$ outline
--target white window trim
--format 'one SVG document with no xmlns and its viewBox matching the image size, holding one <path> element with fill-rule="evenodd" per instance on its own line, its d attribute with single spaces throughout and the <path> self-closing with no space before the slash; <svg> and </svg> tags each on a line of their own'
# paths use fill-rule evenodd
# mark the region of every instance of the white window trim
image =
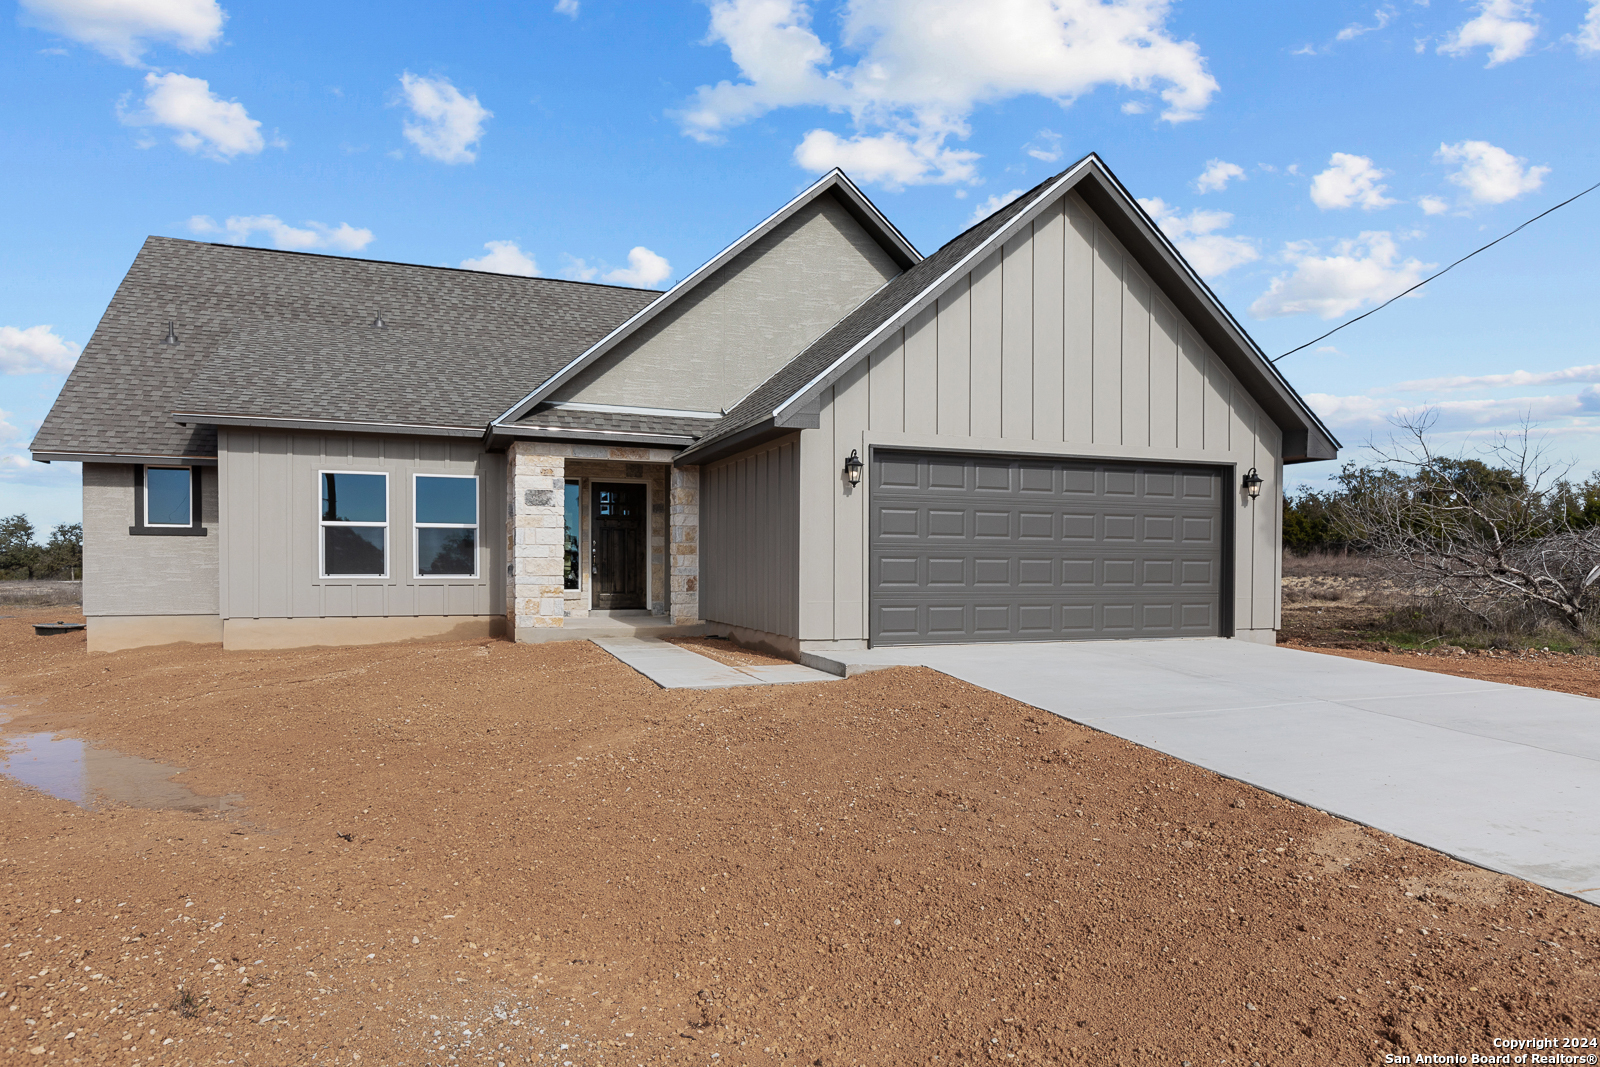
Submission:
<svg viewBox="0 0 1600 1067">
<path fill-rule="evenodd" d="M 320 579 L 375 580 L 389 579 L 394 546 L 389 535 L 391 502 L 389 490 L 389 475 L 387 471 L 318 469 L 315 487 L 315 512 L 319 518 L 318 545 Z M 385 498 L 384 509 L 385 520 L 381 522 L 330 521 L 322 519 L 323 512 L 321 502 L 323 478 L 326 474 L 372 475 L 383 477 Z M 326 535 L 323 530 L 328 527 L 376 527 L 384 529 L 384 569 L 382 574 L 331 574 L 327 572 L 325 555 Z"/>
<path fill-rule="evenodd" d="M 411 501 L 413 540 L 412 562 L 414 579 L 419 581 L 442 582 L 479 578 L 481 569 L 480 555 L 483 549 L 481 535 L 482 500 L 480 496 L 481 486 L 477 475 L 460 475 L 419 471 L 412 474 L 412 496 Z M 427 523 L 416 521 L 417 499 L 417 480 L 421 478 L 450 478 L 474 481 L 474 498 L 475 514 L 479 521 L 471 524 L 447 523 Z M 420 567 L 420 536 L 415 532 L 421 529 L 471 529 L 475 531 L 472 574 L 455 575 L 422 575 Z"/>
<path fill-rule="evenodd" d="M 157 529 L 188 529 L 194 525 L 195 498 L 195 474 L 193 466 L 158 464 L 160 465 L 144 464 L 143 489 L 144 496 L 142 517 L 144 526 Z M 188 503 L 189 519 L 182 523 L 155 523 L 150 521 L 150 474 L 151 470 L 182 470 L 188 473 Z"/>
</svg>

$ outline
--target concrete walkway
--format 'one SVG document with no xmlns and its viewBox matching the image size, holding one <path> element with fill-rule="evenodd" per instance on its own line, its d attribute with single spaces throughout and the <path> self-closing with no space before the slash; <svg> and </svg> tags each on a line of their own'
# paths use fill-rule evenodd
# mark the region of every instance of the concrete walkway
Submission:
<svg viewBox="0 0 1600 1067">
<path fill-rule="evenodd" d="M 1600 700 L 1237 641 L 1196 639 L 884 648 L 836 654 L 837 666 L 852 673 L 901 664 L 919 664 L 1328 812 L 1367 824 L 1459 858 L 1600 904 Z"/>
<path fill-rule="evenodd" d="M 596 645 L 664 688 L 715 689 L 744 686 L 839 681 L 841 676 L 797 664 L 733 667 L 657 638 L 625 636 L 598 635 L 590 638 Z"/>
</svg>

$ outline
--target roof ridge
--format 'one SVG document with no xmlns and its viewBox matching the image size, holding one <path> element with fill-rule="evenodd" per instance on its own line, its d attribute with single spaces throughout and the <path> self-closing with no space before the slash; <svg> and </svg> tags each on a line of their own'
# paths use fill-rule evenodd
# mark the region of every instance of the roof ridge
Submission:
<svg viewBox="0 0 1600 1067">
<path fill-rule="evenodd" d="M 210 242 L 155 234 L 147 235 L 146 241 L 157 240 L 195 246 L 282 256 L 299 256 L 362 263 L 367 263 L 497 277 L 525 281 L 553 282 L 558 284 L 660 294 L 663 290 L 560 278 L 544 275 L 520 275 L 466 268 L 327 253 L 285 249 L 274 249 L 223 242 Z"/>
</svg>

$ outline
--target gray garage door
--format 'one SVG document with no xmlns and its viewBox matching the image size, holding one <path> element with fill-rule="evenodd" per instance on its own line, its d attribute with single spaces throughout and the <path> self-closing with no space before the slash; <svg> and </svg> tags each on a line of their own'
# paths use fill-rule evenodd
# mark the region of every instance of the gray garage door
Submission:
<svg viewBox="0 0 1600 1067">
<path fill-rule="evenodd" d="M 877 644 L 1218 635 L 1224 562 L 1223 484 L 1220 471 L 1213 468 L 876 451 L 871 462 L 870 635 Z"/>
</svg>

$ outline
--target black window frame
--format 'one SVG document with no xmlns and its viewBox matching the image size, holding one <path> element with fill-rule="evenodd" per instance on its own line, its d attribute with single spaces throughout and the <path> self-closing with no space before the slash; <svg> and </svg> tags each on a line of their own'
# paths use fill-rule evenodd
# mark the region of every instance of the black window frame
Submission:
<svg viewBox="0 0 1600 1067">
<path fill-rule="evenodd" d="M 208 536 L 208 530 L 202 523 L 203 482 L 200 465 L 179 463 L 165 464 L 134 464 L 133 472 L 134 494 L 134 520 L 127 533 L 133 536 Z M 191 525 L 186 527 L 162 525 L 152 526 L 146 523 L 146 479 L 145 472 L 148 467 L 155 467 L 159 469 L 188 469 L 190 476 L 190 497 Z"/>
</svg>

